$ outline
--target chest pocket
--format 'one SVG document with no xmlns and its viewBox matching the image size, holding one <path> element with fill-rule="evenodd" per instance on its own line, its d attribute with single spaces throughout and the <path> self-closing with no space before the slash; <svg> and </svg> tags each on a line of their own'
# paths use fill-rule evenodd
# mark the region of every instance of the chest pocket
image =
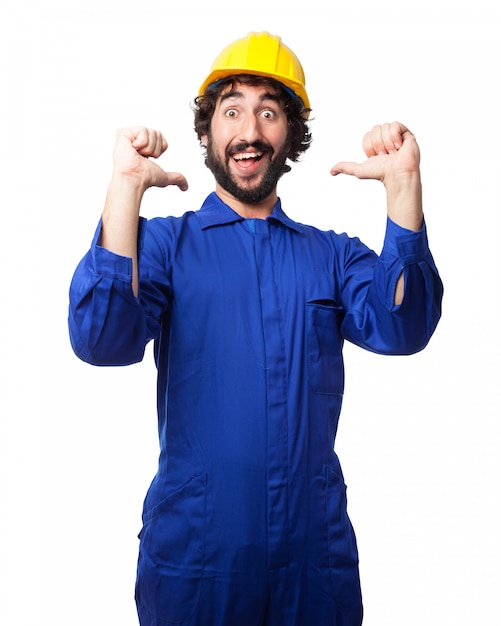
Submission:
<svg viewBox="0 0 501 626">
<path fill-rule="evenodd" d="M 340 332 L 340 327 L 343 317 L 343 309 L 332 299 L 309 300 L 306 305 L 306 325 L 309 385 L 313 392 L 324 394 L 342 394 L 344 389 L 344 367 L 342 353 L 343 341 Z"/>
</svg>

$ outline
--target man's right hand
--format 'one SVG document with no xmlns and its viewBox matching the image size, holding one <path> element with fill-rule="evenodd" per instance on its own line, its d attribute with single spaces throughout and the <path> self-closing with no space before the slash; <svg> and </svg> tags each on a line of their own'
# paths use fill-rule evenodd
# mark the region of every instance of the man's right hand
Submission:
<svg viewBox="0 0 501 626">
<path fill-rule="evenodd" d="M 116 141 L 113 156 L 114 167 L 113 172 L 113 177 L 125 178 L 138 187 L 143 192 L 151 186 L 164 187 L 174 184 L 184 191 L 189 187 L 186 179 L 182 174 L 174 172 L 166 172 L 156 163 L 152 159 L 157 159 L 166 151 L 168 144 L 161 132 L 153 129 L 138 126 L 120 129 L 116 135 Z"/>
<path fill-rule="evenodd" d="M 139 215 L 142 197 L 147 188 L 154 186 L 163 188 L 173 184 L 184 191 L 189 187 L 185 178 L 181 173 L 166 172 L 152 160 L 162 155 L 167 148 L 167 143 L 161 132 L 141 127 L 123 128 L 117 132 L 113 158 L 113 172 L 102 216 L 102 225 L 100 245 L 115 253 L 132 259 L 132 287 L 134 294 L 138 295 L 138 278 L 137 245 Z"/>
</svg>

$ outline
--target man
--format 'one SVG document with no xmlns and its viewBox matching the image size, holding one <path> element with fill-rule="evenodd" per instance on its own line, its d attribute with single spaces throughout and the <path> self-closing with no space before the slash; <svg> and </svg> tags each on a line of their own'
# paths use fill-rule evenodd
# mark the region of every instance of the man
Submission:
<svg viewBox="0 0 501 626">
<path fill-rule="evenodd" d="M 378 125 L 364 138 L 365 163 L 338 163 L 331 172 L 382 180 L 387 192 L 388 217 L 384 249 L 379 257 L 358 240 L 299 224 L 286 217 L 277 194 L 277 180 L 310 144 L 309 105 L 302 68 L 295 54 L 276 37 L 265 33 L 252 33 L 228 46 L 216 60 L 195 101 L 195 128 L 215 178 L 215 188 L 200 209 L 178 218 L 140 219 L 141 196 L 150 186 L 188 188 L 184 175 L 164 171 L 154 162 L 168 147 L 161 132 L 138 127 L 117 132 L 113 172 L 101 221 L 91 248 L 76 269 L 70 292 L 69 328 L 73 347 L 78 357 L 97 365 L 124 365 L 142 360 L 146 343 L 153 339 L 158 376 L 159 466 L 144 503 L 136 588 L 139 619 L 143 626 L 182 624 L 193 626 L 359 626 L 363 619 L 355 537 L 347 513 L 345 486 L 334 444 L 344 385 L 342 346 L 345 339 L 382 354 L 408 354 L 425 348 L 440 317 L 442 285 L 428 248 L 422 212 L 418 146 L 412 133 L 400 123 Z"/>
</svg>

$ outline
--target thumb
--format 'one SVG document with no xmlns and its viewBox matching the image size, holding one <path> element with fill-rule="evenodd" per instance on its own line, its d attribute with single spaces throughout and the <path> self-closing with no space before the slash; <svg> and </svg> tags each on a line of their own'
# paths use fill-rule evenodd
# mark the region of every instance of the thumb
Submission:
<svg viewBox="0 0 501 626">
<path fill-rule="evenodd" d="M 170 183 L 171 185 L 175 185 L 182 191 L 186 191 L 188 188 L 188 184 L 187 180 L 184 175 L 183 175 L 179 173 L 169 173 L 172 178 Z"/>
<path fill-rule="evenodd" d="M 186 191 L 188 188 L 188 184 L 187 180 L 183 174 L 176 172 L 164 172 L 162 169 L 162 175 L 160 176 L 156 186 L 163 187 L 172 186 L 176 186 L 182 191 Z"/>
<path fill-rule="evenodd" d="M 332 176 L 336 176 L 339 174 L 354 175 L 356 176 L 360 164 L 353 162 L 339 162 L 331 168 L 330 173 Z"/>
</svg>

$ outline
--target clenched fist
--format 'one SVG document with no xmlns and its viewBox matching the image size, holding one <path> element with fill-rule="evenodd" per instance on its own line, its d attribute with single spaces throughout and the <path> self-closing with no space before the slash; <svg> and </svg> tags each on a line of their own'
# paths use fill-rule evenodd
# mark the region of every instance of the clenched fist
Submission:
<svg viewBox="0 0 501 626">
<path fill-rule="evenodd" d="M 340 162 L 331 168 L 331 174 L 335 176 L 342 173 L 354 176 L 360 179 L 374 179 L 382 181 L 387 193 L 387 211 L 390 218 L 399 225 L 410 230 L 419 231 L 423 224 L 422 193 L 420 171 L 420 151 L 414 136 L 407 127 L 398 122 L 374 126 L 364 137 L 362 146 L 368 159 L 361 163 L 349 162 Z"/>
<path fill-rule="evenodd" d="M 183 174 L 172 172 L 166 172 L 152 159 L 156 159 L 164 153 L 169 145 L 160 131 L 139 126 L 121 129 L 117 132 L 113 158 L 114 168 L 113 173 L 114 177 L 124 177 L 135 182 L 143 191 L 152 186 L 161 187 L 172 185 L 178 186 L 183 191 L 189 187 Z"/>
<path fill-rule="evenodd" d="M 375 125 L 372 130 L 366 133 L 363 140 L 363 148 L 368 159 L 362 163 L 346 162 L 339 162 L 331 170 L 332 176 L 342 173 L 355 176 L 361 179 L 377 179 L 386 184 L 393 178 L 419 174 L 420 158 L 420 151 L 414 136 L 404 125 L 398 122 Z"/>
</svg>

